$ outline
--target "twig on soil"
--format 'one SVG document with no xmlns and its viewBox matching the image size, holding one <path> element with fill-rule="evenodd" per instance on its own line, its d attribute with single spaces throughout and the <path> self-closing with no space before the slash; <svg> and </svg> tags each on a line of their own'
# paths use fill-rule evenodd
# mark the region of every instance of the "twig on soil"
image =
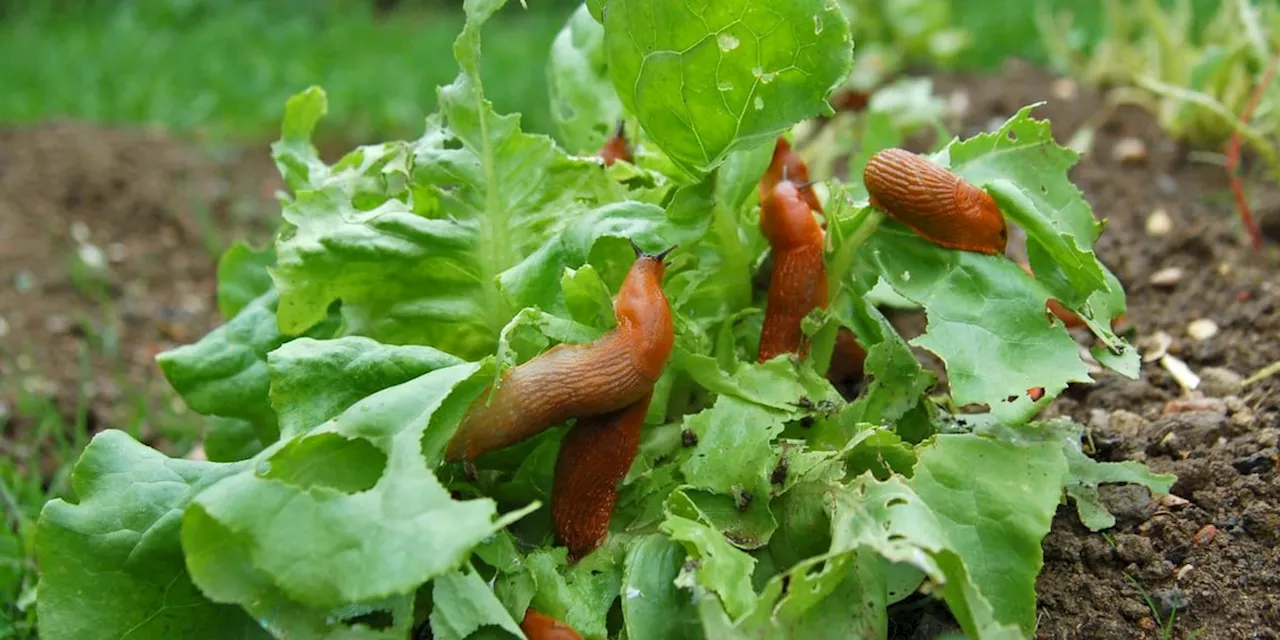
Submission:
<svg viewBox="0 0 1280 640">
<path fill-rule="evenodd" d="M 1245 387 L 1275 375 L 1280 374 L 1280 360 L 1260 369 L 1242 382 Z"/>
<path fill-rule="evenodd" d="M 1261 233 L 1249 207 L 1245 196 L 1243 181 L 1239 174 L 1240 157 L 1242 143 L 1241 128 L 1237 128 L 1229 139 L 1226 154 L 1226 167 L 1229 177 L 1231 189 L 1241 216 L 1242 221 L 1250 237 L 1252 248 L 1256 251 L 1260 250 L 1262 245 Z M 1271 60 L 1240 115 L 1241 127 L 1247 127 L 1253 113 L 1261 99 L 1274 74 L 1280 55 Z"/>
</svg>

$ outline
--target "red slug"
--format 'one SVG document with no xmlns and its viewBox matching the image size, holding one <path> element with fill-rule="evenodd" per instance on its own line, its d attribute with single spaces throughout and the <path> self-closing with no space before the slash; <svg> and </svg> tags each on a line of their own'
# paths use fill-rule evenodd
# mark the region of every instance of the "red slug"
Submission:
<svg viewBox="0 0 1280 640">
<path fill-rule="evenodd" d="M 814 211 L 823 212 L 821 204 L 813 190 L 809 188 L 810 180 L 806 163 L 800 155 L 794 152 L 784 137 L 778 136 L 771 163 L 759 183 L 759 195 L 762 205 L 770 196 L 775 186 L 781 182 L 790 181 L 797 185 L 806 204 Z"/>
<path fill-rule="evenodd" d="M 582 640 L 582 636 L 571 627 L 556 619 L 537 612 L 530 608 L 526 610 L 525 616 L 520 624 L 521 629 L 529 640 Z"/>
<path fill-rule="evenodd" d="M 551 501 L 552 519 L 557 541 L 569 549 L 569 562 L 575 562 L 593 551 L 605 541 L 616 498 L 616 487 L 626 475 L 638 450 L 641 428 L 652 397 L 648 394 L 627 407 L 612 413 L 581 419 L 563 439 L 556 463 Z"/>
<path fill-rule="evenodd" d="M 472 460 L 483 454 L 514 444 L 570 419 L 618 411 L 648 394 L 666 366 L 675 338 L 669 303 L 661 287 L 665 269 L 664 258 L 671 249 L 655 255 L 646 254 L 636 247 L 637 256 L 615 300 L 614 311 L 618 326 L 594 341 L 584 344 L 561 344 L 507 371 L 492 395 L 487 390 L 474 401 L 448 445 L 444 459 L 451 462 Z"/>
<path fill-rule="evenodd" d="M 613 136 L 607 139 L 598 154 L 604 161 L 605 166 L 611 166 L 618 160 L 623 160 L 628 162 L 632 162 L 633 158 L 629 144 L 625 132 L 625 121 L 621 121 L 618 125 L 617 129 Z"/>
<path fill-rule="evenodd" d="M 814 309 L 827 306 L 828 287 L 823 250 L 824 233 L 796 185 L 789 181 L 780 181 L 774 185 L 762 203 L 760 220 L 761 230 L 771 246 L 773 261 L 765 318 L 760 339 L 758 361 L 763 362 L 783 353 L 807 354 L 807 346 L 802 347 L 801 320 Z"/>
<path fill-rule="evenodd" d="M 1085 325 L 1084 321 L 1076 314 L 1068 309 L 1055 299 L 1049 298 L 1046 303 L 1047 309 L 1060 319 L 1067 328 L 1077 328 Z M 1030 276 L 1034 278 L 1034 274 L 1028 262 L 1019 262 L 1019 266 Z"/>
<path fill-rule="evenodd" d="M 870 158 L 863 173 L 871 204 L 929 241 L 948 248 L 992 254 L 1002 254 L 1006 247 L 1008 234 L 1005 219 L 994 199 L 986 192 L 925 157 L 902 149 L 891 148 L 879 152 Z"/>
</svg>

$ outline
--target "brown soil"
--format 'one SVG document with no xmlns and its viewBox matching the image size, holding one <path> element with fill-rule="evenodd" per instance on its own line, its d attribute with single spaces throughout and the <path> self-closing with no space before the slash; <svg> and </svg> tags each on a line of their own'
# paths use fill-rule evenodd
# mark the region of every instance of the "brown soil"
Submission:
<svg viewBox="0 0 1280 640">
<path fill-rule="evenodd" d="M 1173 493 L 1186 501 L 1153 502 L 1145 491 L 1121 486 L 1105 495 L 1120 519 L 1106 535 L 1085 531 L 1069 505 L 1063 507 L 1045 544 L 1046 564 L 1040 580 L 1039 638 L 1160 638 L 1145 592 L 1163 616 L 1177 608 L 1175 638 L 1280 638 L 1280 477 L 1276 473 L 1280 404 L 1280 375 L 1240 388 L 1240 378 L 1280 359 L 1280 283 L 1275 212 L 1269 213 L 1270 244 L 1261 256 L 1245 248 L 1221 167 L 1190 161 L 1185 150 L 1166 140 L 1153 120 L 1142 112 L 1122 108 L 1097 133 L 1093 152 L 1072 173 L 1097 214 L 1110 220 L 1097 249 L 1129 291 L 1129 319 L 1140 340 L 1162 330 L 1173 338 L 1169 350 L 1205 377 L 1201 390 L 1188 396 L 1157 363 L 1147 363 L 1137 382 L 1104 374 L 1096 385 L 1071 389 L 1050 408 L 1091 426 L 1090 444 L 1101 460 L 1142 460 L 1156 470 L 1179 474 Z M 133 429 L 146 441 L 163 440 L 166 427 L 157 416 L 176 416 L 175 428 L 190 429 L 196 417 L 183 413 L 154 364 L 155 353 L 194 340 L 220 322 L 214 302 L 216 249 L 235 236 L 266 237 L 277 209 L 270 196 L 280 183 L 264 146 L 215 156 L 158 135 L 57 124 L 31 129 L 0 131 L 0 426 L 21 397 L 49 396 L 70 417 L 84 401 L 87 432 L 111 426 Z M 1099 97 L 1081 88 L 1073 98 L 1056 97 L 1052 78 L 1019 66 L 996 78 L 939 78 L 938 92 L 962 89 L 970 96 L 969 135 L 1027 103 L 1049 100 L 1037 115 L 1051 118 L 1058 139 L 1065 142 L 1099 107 Z M 102 285 L 74 277 L 71 259 L 84 241 L 107 256 Z M 1126 136 L 1145 142 L 1146 161 L 1127 164 L 1113 159 L 1112 147 Z M 31 451 L 10 451 L 25 424 L 12 421 L 0 437 L 0 454 L 23 458 Z M 1188 337 L 1187 324 L 1202 317 L 1218 323 L 1219 333 L 1201 342 Z M 1159 207 L 1174 223 L 1166 235 L 1148 236 L 1145 221 Z M 1149 283 L 1153 273 L 1171 267 L 1184 269 L 1180 280 L 1164 287 Z"/>
<path fill-rule="evenodd" d="M 129 429 L 147 442 L 163 441 L 172 430 L 190 431 L 196 417 L 185 413 L 155 365 L 154 354 L 200 337 L 221 321 L 216 308 L 214 271 L 217 255 L 228 241 L 247 236 L 265 238 L 278 210 L 272 195 L 281 185 L 265 146 L 244 151 L 203 151 L 158 133 L 130 130 L 108 130 L 75 123 L 55 123 L 34 128 L 0 128 L 0 429 L 0 454 L 40 459 L 46 476 L 60 461 L 50 433 L 33 442 L 29 436 L 39 414 L 30 407 L 47 397 L 71 423 L 79 423 L 86 433 L 70 434 L 70 440 L 109 427 Z"/>
<path fill-rule="evenodd" d="M 1280 375 L 1241 388 L 1239 380 L 1280 358 L 1280 272 L 1273 212 L 1264 210 L 1271 236 L 1262 255 L 1246 248 L 1222 166 L 1190 161 L 1186 150 L 1166 139 L 1155 121 L 1141 110 L 1125 108 L 1113 114 L 1098 131 L 1092 148 L 1071 175 L 1107 228 L 1098 241 L 1098 254 L 1124 284 L 1137 342 L 1162 330 L 1173 338 L 1169 351 L 1204 377 L 1200 389 L 1187 395 L 1158 362 L 1144 363 L 1139 381 L 1106 373 L 1094 386 L 1072 387 L 1046 413 L 1068 415 L 1089 426 L 1094 455 L 1101 460 L 1141 460 L 1157 471 L 1178 474 L 1173 494 L 1188 501 L 1154 502 L 1144 488 L 1116 486 L 1103 495 L 1118 517 L 1117 527 L 1099 535 L 1080 526 L 1072 505 L 1062 506 L 1045 544 L 1045 569 L 1039 579 L 1039 639 L 1161 638 L 1158 622 L 1177 610 L 1172 638 L 1280 638 L 1280 477 L 1275 471 L 1280 420 Z M 1079 87 L 1074 98 L 1042 72 L 1013 64 L 998 78 L 939 78 L 937 91 L 966 90 L 971 100 L 967 136 L 1033 102 L 1049 101 L 1035 113 L 1052 121 L 1056 139 L 1064 144 L 1101 105 L 1098 95 Z M 1148 152 L 1143 162 L 1122 163 L 1112 152 L 1122 138 L 1140 139 Z M 1214 320 L 1220 332 L 1202 342 L 1190 338 L 1187 326 L 1195 319 Z M 1161 208 L 1174 223 L 1166 235 L 1147 234 L 1148 215 Z M 1152 274 L 1171 267 L 1182 268 L 1183 276 L 1173 285 L 1153 286 Z M 1153 615 L 1147 596 L 1162 616 Z"/>
</svg>

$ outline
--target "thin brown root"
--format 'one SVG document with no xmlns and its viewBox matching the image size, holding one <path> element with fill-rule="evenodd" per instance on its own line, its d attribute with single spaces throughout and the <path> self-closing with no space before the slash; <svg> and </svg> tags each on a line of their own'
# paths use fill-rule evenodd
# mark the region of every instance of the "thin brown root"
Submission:
<svg viewBox="0 0 1280 640">
<path fill-rule="evenodd" d="M 1226 168 L 1229 175 L 1230 187 L 1241 216 L 1241 220 L 1250 237 L 1252 248 L 1256 251 L 1261 249 L 1262 243 L 1261 233 L 1249 207 L 1244 191 L 1244 185 L 1239 173 L 1241 146 L 1241 132 L 1238 127 L 1229 140 L 1226 155 Z M 1274 74 L 1280 56 L 1273 57 L 1240 116 L 1241 126 L 1248 126 L 1251 117 Z"/>
</svg>

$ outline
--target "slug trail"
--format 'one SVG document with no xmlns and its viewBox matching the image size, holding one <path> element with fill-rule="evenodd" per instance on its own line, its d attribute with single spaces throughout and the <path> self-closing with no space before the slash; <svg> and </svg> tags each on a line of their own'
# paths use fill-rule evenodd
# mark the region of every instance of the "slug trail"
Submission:
<svg viewBox="0 0 1280 640">
<path fill-rule="evenodd" d="M 674 341 L 674 329 L 668 301 L 662 289 L 666 251 L 656 255 L 643 254 L 637 247 L 637 256 L 613 304 L 618 326 L 590 344 L 561 344 L 506 372 L 493 394 L 487 390 L 474 401 L 446 449 L 445 461 L 475 460 L 480 455 L 514 444 L 570 419 L 609 413 L 630 405 L 649 393 L 666 366 Z"/>
<path fill-rule="evenodd" d="M 890 148 L 873 155 L 864 169 L 864 182 L 870 195 L 871 204 L 931 242 L 949 248 L 991 254 L 1001 254 L 1005 251 L 1008 235 L 1005 219 L 994 199 L 986 192 L 927 158 L 902 149 Z"/>
<path fill-rule="evenodd" d="M 537 612 L 530 608 L 526 610 L 524 617 L 520 624 L 521 629 L 529 640 L 582 640 L 582 636 L 564 622 Z"/>
<path fill-rule="evenodd" d="M 595 550 L 605 541 L 616 498 L 616 487 L 628 473 L 639 446 L 641 429 L 653 394 L 647 394 L 639 400 L 617 412 L 581 419 L 563 439 L 556 464 L 551 501 L 552 519 L 557 541 L 569 549 L 569 562 L 575 562 Z"/>
<path fill-rule="evenodd" d="M 599 157 L 603 159 L 606 167 L 612 166 L 618 160 L 623 160 L 627 162 L 633 162 L 633 158 L 629 143 L 625 133 L 625 121 L 619 122 L 618 127 L 613 136 L 607 139 L 598 154 Z"/>
<path fill-rule="evenodd" d="M 769 242 L 773 252 L 773 262 L 765 318 L 760 340 L 758 360 L 763 362 L 783 353 L 807 354 L 807 346 L 802 347 L 803 335 L 800 324 L 802 319 L 814 309 L 827 306 L 828 287 L 823 250 L 824 233 L 794 183 L 783 181 L 773 186 L 761 209 L 761 230 Z"/>
</svg>

